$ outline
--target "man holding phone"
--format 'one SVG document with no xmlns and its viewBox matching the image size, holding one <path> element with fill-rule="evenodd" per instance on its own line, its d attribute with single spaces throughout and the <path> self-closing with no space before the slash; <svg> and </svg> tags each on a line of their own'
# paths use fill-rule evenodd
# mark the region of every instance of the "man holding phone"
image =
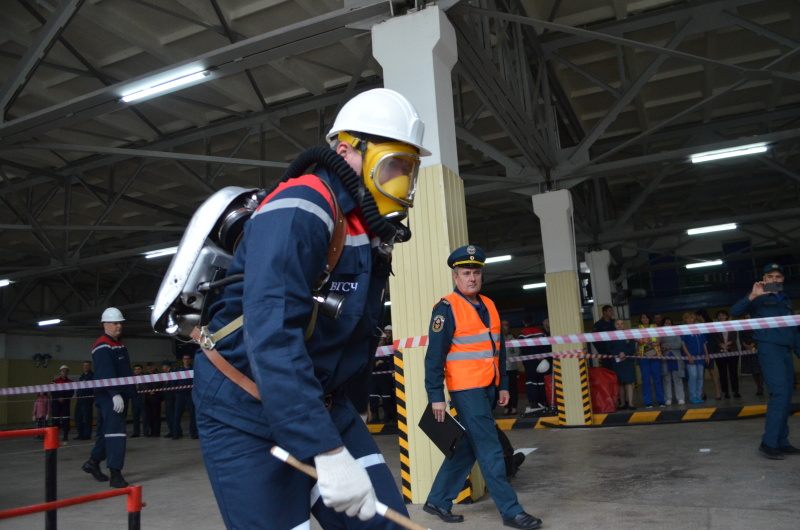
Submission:
<svg viewBox="0 0 800 530">
<path fill-rule="evenodd" d="M 797 354 L 800 340 L 796 326 L 755 330 L 752 334 L 758 345 L 758 355 L 764 379 L 770 392 L 765 424 L 765 429 L 759 450 L 767 459 L 782 460 L 787 455 L 800 455 L 800 450 L 789 443 L 788 438 L 789 429 L 788 425 L 795 374 L 793 360 L 791 355 L 793 348 Z M 754 318 L 772 317 L 794 315 L 792 301 L 783 292 L 783 283 L 785 279 L 784 268 L 775 262 L 764 266 L 762 281 L 755 282 L 751 292 L 732 307 L 730 312 L 735 316 L 742 316 L 749 313 Z"/>
</svg>

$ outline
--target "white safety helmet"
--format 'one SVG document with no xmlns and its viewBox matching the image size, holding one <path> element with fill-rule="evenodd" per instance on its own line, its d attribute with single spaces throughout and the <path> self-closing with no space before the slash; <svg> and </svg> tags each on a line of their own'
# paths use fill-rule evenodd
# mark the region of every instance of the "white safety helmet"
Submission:
<svg viewBox="0 0 800 530">
<path fill-rule="evenodd" d="M 354 131 L 393 139 L 416 147 L 419 151 L 420 156 L 430 156 L 431 152 L 422 146 L 424 130 L 424 124 L 415 108 L 408 99 L 399 93 L 389 89 L 382 88 L 367 91 L 357 95 L 345 104 L 341 109 L 335 120 L 331 129 L 326 138 L 329 143 L 341 132 Z"/>
<path fill-rule="evenodd" d="M 103 311 L 101 318 L 101 322 L 105 323 L 108 322 L 120 322 L 125 321 L 124 317 L 119 309 L 112 307 L 110 307 Z"/>
</svg>

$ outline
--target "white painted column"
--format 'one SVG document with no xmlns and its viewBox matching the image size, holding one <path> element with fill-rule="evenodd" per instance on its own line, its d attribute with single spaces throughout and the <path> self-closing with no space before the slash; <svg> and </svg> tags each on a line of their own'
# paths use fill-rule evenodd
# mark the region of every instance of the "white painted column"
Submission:
<svg viewBox="0 0 800 530">
<path fill-rule="evenodd" d="M 413 235 L 411 240 L 395 248 L 393 259 L 394 276 L 390 277 L 393 333 L 397 339 L 427 335 L 432 309 L 435 303 L 453 290 L 451 272 L 445 263 L 452 250 L 468 243 L 463 183 L 458 176 L 451 70 L 457 59 L 455 31 L 443 12 L 434 5 L 420 11 L 388 20 L 373 27 L 373 54 L 383 68 L 384 86 L 402 93 L 416 106 L 425 124 L 423 145 L 434 154 L 423 159 L 415 205 L 410 211 L 409 222 Z M 397 361 L 402 494 L 406 501 L 421 504 L 426 499 L 444 456 L 416 426 L 428 402 L 424 384 L 424 347 L 403 349 L 401 360 Z M 479 497 L 486 490 L 482 477 L 473 471 L 471 488 L 465 488 L 457 500 Z"/>
<path fill-rule="evenodd" d="M 570 193 L 566 190 L 559 190 L 532 196 L 534 212 L 540 219 L 543 243 L 548 310 L 552 335 L 563 335 L 583 332 L 583 323 L 573 221 L 573 208 Z M 587 366 L 584 359 L 555 359 L 555 383 L 558 400 L 559 423 L 569 425 L 591 424 L 591 406 L 589 398 Z M 553 345 L 553 352 L 581 349 L 583 344 Z"/>
</svg>

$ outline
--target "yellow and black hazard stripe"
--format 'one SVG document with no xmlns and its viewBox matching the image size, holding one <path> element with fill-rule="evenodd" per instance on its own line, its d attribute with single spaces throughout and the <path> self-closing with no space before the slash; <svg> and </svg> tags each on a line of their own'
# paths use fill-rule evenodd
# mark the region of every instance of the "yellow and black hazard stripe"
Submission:
<svg viewBox="0 0 800 530">
<path fill-rule="evenodd" d="M 588 368 L 586 359 L 579 359 L 579 369 L 581 388 L 581 394 L 584 418 L 584 425 L 592 425 L 592 413 L 590 391 L 589 385 Z"/>
<path fill-rule="evenodd" d="M 553 382 L 555 393 L 555 403 L 557 404 L 558 414 L 558 422 L 561 424 L 566 424 L 566 414 L 564 394 L 564 387 L 562 369 L 562 360 L 558 358 L 553 358 Z"/>
<path fill-rule="evenodd" d="M 409 446 L 408 437 L 408 423 L 406 403 L 404 368 L 404 359 L 402 351 L 395 351 L 394 357 L 395 373 L 396 402 L 398 419 L 397 430 L 393 429 L 388 429 L 399 434 L 401 473 L 401 486 L 404 502 L 408 504 L 412 502 L 410 471 Z"/>
</svg>

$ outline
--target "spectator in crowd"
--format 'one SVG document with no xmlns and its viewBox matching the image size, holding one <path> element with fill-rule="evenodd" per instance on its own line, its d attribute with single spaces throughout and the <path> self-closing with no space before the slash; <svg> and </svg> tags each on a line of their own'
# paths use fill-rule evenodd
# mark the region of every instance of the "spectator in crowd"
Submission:
<svg viewBox="0 0 800 530">
<path fill-rule="evenodd" d="M 372 377 L 371 390 L 369 399 L 370 415 L 370 422 L 375 423 L 380 422 L 380 416 L 379 411 L 382 404 L 384 415 L 384 423 L 396 423 L 397 419 L 396 414 L 395 386 L 394 373 L 394 350 L 391 354 L 376 356 Z M 387 337 L 381 337 L 379 341 L 379 347 L 384 346 L 391 346 L 392 342 L 387 342 L 387 338 L 391 336 L 391 327 L 387 326 L 389 328 Z"/>
<path fill-rule="evenodd" d="M 147 437 L 156 438 L 160 438 L 161 434 L 161 413 L 162 393 L 160 390 L 162 387 L 162 383 L 152 382 L 154 383 L 144 383 L 140 385 L 140 389 L 145 391 L 143 395 L 144 403 L 146 411 L 146 416 L 149 426 Z M 158 373 L 156 365 L 152 361 L 146 364 L 147 375 L 154 375 Z"/>
<path fill-rule="evenodd" d="M 193 379 L 176 380 L 177 388 L 175 394 L 174 415 L 172 424 L 173 440 L 177 440 L 183 437 L 183 432 L 181 422 L 184 412 L 188 410 L 190 421 L 189 430 L 192 439 L 198 439 L 198 432 L 196 422 L 195 409 L 192 397 L 192 391 Z M 193 356 L 185 353 L 182 357 L 182 365 L 173 371 L 175 372 L 188 371 L 193 371 Z"/>
<path fill-rule="evenodd" d="M 636 349 L 636 341 L 632 339 L 619 339 L 608 342 L 611 354 L 617 356 L 612 367 L 617 377 L 619 385 L 619 395 L 618 410 L 634 410 L 633 401 L 634 385 L 637 379 L 635 363 Z M 614 321 L 615 330 L 621 331 L 625 329 L 625 321 L 618 319 Z"/>
<path fill-rule="evenodd" d="M 145 388 L 141 383 L 134 384 L 135 392 L 130 401 L 131 411 L 131 416 L 133 427 L 133 431 L 132 438 L 139 438 L 143 427 L 145 438 L 150 434 L 147 412 L 144 406 L 144 395 L 139 392 Z M 140 364 L 135 364 L 133 368 L 133 376 L 139 376 L 143 374 L 143 366 Z"/>
<path fill-rule="evenodd" d="M 501 320 L 493 302 L 480 294 L 485 254 L 479 247 L 469 245 L 456 249 L 446 261 L 451 270 L 456 289 L 439 301 L 433 309 L 429 331 L 429 342 L 425 359 L 425 387 L 433 416 L 439 422 L 444 422 L 447 411 L 444 390 L 446 385 L 452 403 L 465 430 L 465 438 L 450 459 L 445 459 L 435 478 L 423 510 L 449 523 L 463 522 L 463 516 L 451 513 L 453 500 L 457 498 L 470 471 L 477 461 L 505 526 L 522 529 L 538 528 L 543 521 L 526 513 L 518 502 L 516 493 L 506 480 L 506 467 L 491 410 L 495 402 L 495 392 L 499 392 L 500 398 L 497 402 L 502 406 L 508 402 L 505 342 L 502 337 Z"/>
<path fill-rule="evenodd" d="M 714 359 L 709 357 L 705 366 L 705 369 L 709 374 L 714 384 L 716 394 L 715 396 L 715 400 L 722 400 L 722 394 L 719 374 Z M 696 322 L 701 323 L 712 322 L 712 320 L 706 309 L 702 309 L 697 311 L 696 312 Z M 713 349 L 713 333 L 706 333 L 705 336 L 709 353 L 711 353 Z M 706 396 L 704 392 L 701 399 L 705 400 Z"/>
<path fill-rule="evenodd" d="M 685 375 L 684 364 L 682 356 L 681 340 L 680 336 L 668 336 L 661 339 L 662 355 L 670 359 L 662 361 L 662 375 L 666 405 L 672 405 L 673 399 L 673 390 L 678 405 L 685 405 L 685 396 L 683 383 L 683 379 Z M 663 320 L 663 326 L 673 326 L 673 320 L 669 317 L 665 317 Z"/>
<path fill-rule="evenodd" d="M 525 371 L 526 383 L 526 392 L 528 401 L 528 405 L 524 412 L 525 416 L 541 415 L 546 411 L 548 404 L 545 389 L 544 376 L 545 369 L 542 373 L 537 369 L 544 364 L 545 359 L 528 359 L 523 361 L 523 366 Z M 523 327 L 517 339 L 531 339 L 545 336 L 545 332 L 540 328 L 534 325 L 532 316 L 526 314 L 523 318 Z M 535 355 L 542 352 L 542 346 L 521 346 L 520 351 L 523 356 Z"/>
<path fill-rule="evenodd" d="M 615 323 L 613 315 L 613 307 L 610 305 L 604 305 L 601 310 L 603 315 L 598 321 L 594 323 L 593 332 L 606 332 L 615 330 Z M 592 343 L 597 353 L 601 355 L 613 355 L 616 353 L 609 349 L 610 345 L 610 341 L 601 341 Z M 614 359 L 608 357 L 600 358 L 599 366 L 608 369 L 613 369 Z"/>
<path fill-rule="evenodd" d="M 51 409 L 53 421 L 53 426 L 59 427 L 62 437 L 62 441 L 67 442 L 70 429 L 70 417 L 71 399 L 76 391 L 72 389 L 66 390 L 55 390 L 51 391 L 52 401 Z M 72 380 L 68 377 L 69 369 L 68 365 L 62 365 L 59 371 L 60 375 L 52 380 L 53 384 L 58 385 L 66 383 L 72 383 Z"/>
<path fill-rule="evenodd" d="M 733 397 L 740 398 L 739 387 L 739 340 L 737 331 L 724 331 L 711 334 L 711 342 L 710 349 L 715 353 L 722 353 L 731 355 L 716 358 L 716 364 L 720 381 L 721 391 L 725 399 L 731 399 L 730 389 L 733 393 Z M 727 322 L 730 316 L 727 310 L 722 309 L 717 312 L 716 316 L 718 322 Z"/>
<path fill-rule="evenodd" d="M 39 392 L 34 402 L 32 417 L 33 420 L 36 424 L 36 428 L 45 428 L 50 417 L 51 401 L 50 396 L 45 392 Z M 37 435 L 36 440 L 43 440 L 45 436 L 41 435 Z"/>
<path fill-rule="evenodd" d="M 753 335 L 758 344 L 758 356 L 764 379 L 769 390 L 769 395 L 764 432 L 759 450 L 767 459 L 782 460 L 787 455 L 799 455 L 800 450 L 789 443 L 788 436 L 789 432 L 788 417 L 791 412 L 792 393 L 795 380 L 794 362 L 791 350 L 800 355 L 800 333 L 796 326 L 754 330 Z M 755 318 L 786 316 L 794 314 L 792 302 L 783 291 L 785 277 L 784 268 L 775 262 L 764 266 L 762 280 L 754 283 L 752 290 L 749 294 L 734 304 L 731 311 L 735 317 L 750 313 Z"/>
<path fill-rule="evenodd" d="M 707 347 L 707 338 L 702 334 L 681 335 L 682 350 L 686 358 L 687 365 L 685 366 L 688 376 L 688 386 L 690 401 L 691 404 L 699 404 L 704 402 L 703 395 L 704 367 L 709 359 L 709 355 Z M 689 312 L 683 313 L 683 323 L 688 325 L 695 324 L 697 317 L 695 313 Z"/>
<path fill-rule="evenodd" d="M 162 383 L 162 396 L 165 406 L 165 417 L 168 431 L 166 435 L 163 436 L 166 438 L 172 438 L 175 432 L 174 429 L 175 405 L 176 398 L 175 391 L 176 381 L 173 380 L 169 380 Z M 162 368 L 162 373 L 170 373 L 172 370 L 172 362 L 168 360 L 164 360 L 161 364 Z"/>
<path fill-rule="evenodd" d="M 652 408 L 654 397 L 660 407 L 664 407 L 665 405 L 661 373 L 661 360 L 656 357 L 661 357 L 661 339 L 657 337 L 652 337 L 643 339 L 637 339 L 637 353 L 642 380 L 642 388 L 643 398 L 646 408 Z M 647 329 L 657 327 L 653 321 L 651 314 L 644 313 L 639 316 L 639 328 Z"/>
<path fill-rule="evenodd" d="M 520 348 L 516 346 L 507 346 L 506 372 L 509 380 L 509 400 L 504 409 L 504 415 L 514 415 L 517 413 L 518 397 L 518 389 L 517 382 L 519 373 L 518 366 L 519 361 L 513 359 L 520 356 Z M 503 320 L 501 326 L 503 335 L 505 341 L 514 340 L 514 336 L 510 333 L 510 324 L 508 320 Z"/>
<path fill-rule="evenodd" d="M 664 318 L 665 318 L 663 314 L 656 312 L 657 313 L 653 313 L 653 323 L 654 323 L 656 327 L 661 327 L 663 326 Z"/>
<path fill-rule="evenodd" d="M 756 342 L 753 337 L 753 330 L 743 330 L 738 332 L 741 348 L 743 352 L 741 364 L 741 375 L 752 375 L 757 388 L 756 396 L 764 396 L 764 380 L 758 359 Z M 750 319 L 750 314 L 745 314 L 742 319 Z"/>
<path fill-rule="evenodd" d="M 94 390 L 90 388 L 85 389 L 78 389 L 76 392 L 76 403 L 74 413 L 74 419 L 78 435 L 74 438 L 77 440 L 90 440 L 92 435 L 94 400 Z M 83 372 L 79 378 L 79 381 L 92 381 L 94 378 L 94 374 L 91 361 L 85 361 L 83 364 Z"/>
</svg>

